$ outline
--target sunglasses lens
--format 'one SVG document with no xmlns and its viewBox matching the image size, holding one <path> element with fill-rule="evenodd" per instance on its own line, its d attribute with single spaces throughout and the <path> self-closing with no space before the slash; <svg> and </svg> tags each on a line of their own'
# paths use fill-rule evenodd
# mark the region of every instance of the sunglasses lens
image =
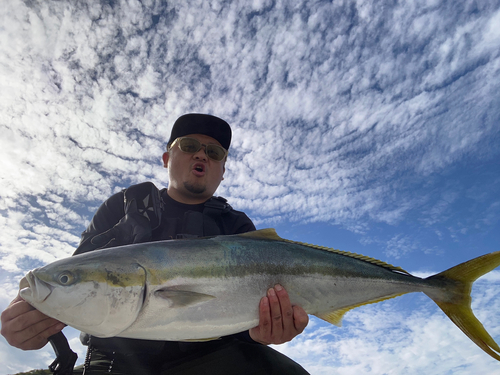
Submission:
<svg viewBox="0 0 500 375">
<path fill-rule="evenodd" d="M 179 147 L 183 152 L 190 153 L 195 153 L 201 149 L 202 145 L 198 140 L 191 138 L 182 138 L 179 143 Z"/>
<path fill-rule="evenodd" d="M 179 148 L 184 152 L 193 154 L 197 152 L 201 149 L 203 145 L 197 139 L 191 138 L 185 137 L 187 138 L 179 138 Z M 216 161 L 222 161 L 226 155 L 226 152 L 224 148 L 218 145 L 213 144 L 205 145 L 206 149 L 206 153 L 209 158 Z"/>
<path fill-rule="evenodd" d="M 226 153 L 224 149 L 220 146 L 211 144 L 212 145 L 207 145 L 206 150 L 207 156 L 212 159 L 216 161 L 222 161 L 225 156 Z"/>
</svg>

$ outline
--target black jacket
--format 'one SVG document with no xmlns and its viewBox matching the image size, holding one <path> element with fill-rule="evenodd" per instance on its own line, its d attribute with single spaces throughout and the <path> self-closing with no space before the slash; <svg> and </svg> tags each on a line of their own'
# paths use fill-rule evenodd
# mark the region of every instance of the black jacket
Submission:
<svg viewBox="0 0 500 375">
<path fill-rule="evenodd" d="M 255 230 L 255 226 L 245 213 L 232 209 L 229 205 L 214 219 L 213 217 L 207 218 L 204 214 L 205 204 L 190 205 L 177 202 L 168 196 L 166 189 L 162 189 L 160 193 L 165 206 L 162 215 L 160 226 L 152 232 L 152 241 L 175 239 L 183 235 L 202 236 L 238 234 Z M 118 223 L 125 216 L 124 199 L 124 190 L 113 195 L 99 207 L 88 227 L 82 234 L 80 243 L 73 255 L 95 250 L 99 247 L 90 242 L 93 237 L 110 229 Z M 203 219 L 213 220 L 216 226 L 200 226 Z"/>
<path fill-rule="evenodd" d="M 210 205 L 211 200 L 221 198 L 213 198 L 204 204 L 190 205 L 179 203 L 168 196 L 166 189 L 162 189 L 160 193 L 163 205 L 160 225 L 152 231 L 152 241 L 180 238 L 200 236 L 239 234 L 255 230 L 255 226 L 245 213 L 233 209 L 228 205 L 224 205 L 221 210 L 220 200 L 214 203 L 215 209 L 206 208 Z M 185 353 L 190 353 L 200 347 L 200 343 L 191 343 L 167 342 L 151 340 L 142 340 L 119 338 L 100 339 L 92 336 L 90 344 L 102 351 L 115 352 L 124 354 L 157 353 L 169 357 L 172 361 Z M 75 255 L 95 250 L 99 247 L 91 242 L 93 237 L 107 231 L 115 226 L 125 216 L 124 190 L 113 195 L 99 207 L 87 229 L 82 233 L 81 242 L 73 254 Z M 238 334 L 229 336 L 228 338 L 254 342 L 246 331 Z M 84 334 L 80 336 L 83 344 L 88 345 L 89 336 Z"/>
</svg>

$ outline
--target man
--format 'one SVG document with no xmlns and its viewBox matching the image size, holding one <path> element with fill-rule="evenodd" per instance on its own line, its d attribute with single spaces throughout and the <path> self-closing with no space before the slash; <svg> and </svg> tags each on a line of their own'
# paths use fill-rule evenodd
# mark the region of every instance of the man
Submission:
<svg viewBox="0 0 500 375">
<path fill-rule="evenodd" d="M 201 114 L 187 114 L 179 118 L 174 124 L 163 160 L 169 174 L 169 187 L 158 192 L 152 185 L 141 184 L 114 195 L 100 206 L 74 254 L 130 243 L 190 237 L 205 235 L 234 234 L 255 230 L 253 223 L 244 213 L 233 210 L 224 200 L 212 197 L 223 178 L 227 153 L 231 140 L 231 129 L 225 121 L 214 116 Z M 259 325 L 245 332 L 209 342 L 199 343 L 168 342 L 115 338 L 105 339 L 83 336 L 83 342 L 89 346 L 84 373 L 140 374 L 307 374 L 305 370 L 293 361 L 270 348 L 267 344 L 279 344 L 289 341 L 302 332 L 308 323 L 308 316 L 301 307 L 291 305 L 288 294 L 280 285 L 275 285 L 261 300 L 259 307 Z M 38 312 L 18 296 L 2 314 L 2 333 L 10 344 L 24 350 L 38 349 L 44 346 L 50 336 L 62 330 L 63 324 Z M 143 201 L 146 206 L 156 197 L 158 202 L 151 206 L 139 208 Z M 75 368 L 75 375 L 84 369 Z"/>
</svg>

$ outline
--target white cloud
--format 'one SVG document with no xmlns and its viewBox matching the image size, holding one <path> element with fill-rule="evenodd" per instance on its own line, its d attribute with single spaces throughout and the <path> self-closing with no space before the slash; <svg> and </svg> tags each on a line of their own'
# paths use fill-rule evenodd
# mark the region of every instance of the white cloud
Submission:
<svg viewBox="0 0 500 375">
<path fill-rule="evenodd" d="M 387 256 L 412 259 L 413 254 L 446 254 L 445 242 L 453 238 L 476 253 L 499 220 L 498 175 L 493 165 L 498 156 L 500 42 L 498 28 L 499 11 L 497 2 L 459 2 L 453 7 L 438 1 L 374 4 L 368 1 L 333 3 L 247 1 L 224 2 L 199 0 L 179 3 L 129 2 L 72 4 L 55 1 L 33 2 L 9 1 L 0 10 L 0 161 L 0 268 L 10 284 L 31 266 L 69 255 L 77 244 L 79 235 L 100 203 L 119 189 L 148 179 L 163 187 L 168 179 L 160 160 L 171 126 L 178 116 L 187 112 L 210 112 L 230 121 L 235 132 L 225 180 L 217 193 L 227 197 L 235 208 L 247 211 L 257 224 L 329 222 L 363 236 L 365 242 L 387 250 Z M 410 235 L 403 227 L 379 234 L 377 229 L 403 224 L 413 229 Z M 421 237 L 433 233 L 437 241 Z"/>
</svg>

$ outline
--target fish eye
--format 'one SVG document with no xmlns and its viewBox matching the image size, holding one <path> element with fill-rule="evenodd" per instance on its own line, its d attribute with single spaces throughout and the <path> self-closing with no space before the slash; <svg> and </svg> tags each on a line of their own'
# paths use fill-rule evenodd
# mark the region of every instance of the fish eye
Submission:
<svg viewBox="0 0 500 375">
<path fill-rule="evenodd" d="M 58 281 L 62 286 L 70 285 L 73 283 L 74 279 L 74 277 L 72 273 L 68 271 L 65 271 L 58 275 Z"/>
</svg>

